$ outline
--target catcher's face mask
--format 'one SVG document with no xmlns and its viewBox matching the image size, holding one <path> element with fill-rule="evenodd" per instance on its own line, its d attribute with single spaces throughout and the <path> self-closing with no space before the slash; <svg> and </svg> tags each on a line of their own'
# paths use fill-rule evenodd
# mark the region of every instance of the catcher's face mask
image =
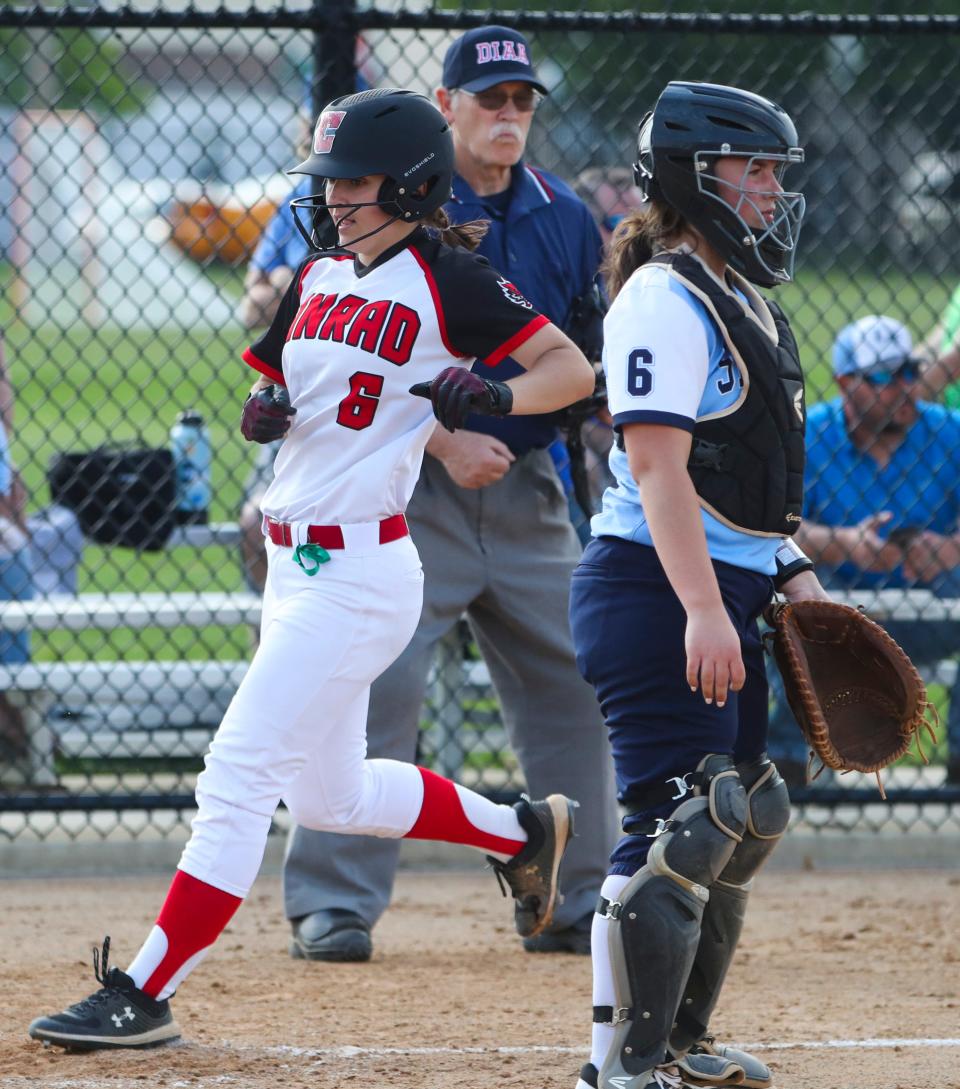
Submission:
<svg viewBox="0 0 960 1089">
<path fill-rule="evenodd" d="M 804 161 L 802 149 L 792 148 L 781 154 L 766 153 L 745 157 L 723 154 L 723 149 L 699 152 L 693 157 L 699 191 L 706 199 L 718 199 L 729 206 L 743 228 L 744 245 L 755 247 L 758 261 L 772 277 L 775 271 L 765 260 L 765 253 L 773 248 L 780 259 L 777 263 L 787 278 L 792 278 L 794 257 L 805 207 L 805 199 L 802 193 L 785 191 L 783 182 L 787 166 L 791 163 Z"/>
</svg>

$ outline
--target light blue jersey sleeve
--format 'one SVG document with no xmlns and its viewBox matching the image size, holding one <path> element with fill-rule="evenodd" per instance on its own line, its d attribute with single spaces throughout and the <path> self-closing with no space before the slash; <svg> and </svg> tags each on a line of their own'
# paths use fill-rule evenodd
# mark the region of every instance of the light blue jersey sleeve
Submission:
<svg viewBox="0 0 960 1089">
<path fill-rule="evenodd" d="M 677 427 L 692 433 L 696 420 L 732 405 L 740 395 L 742 381 L 718 328 L 700 301 L 662 266 L 650 265 L 637 270 L 620 291 L 605 320 L 603 360 L 610 411 L 617 430 L 628 424 L 658 424 Z M 593 536 L 615 536 L 652 546 L 640 491 L 630 472 L 626 454 L 614 444 L 608 461 L 616 483 L 605 492 L 601 511 L 591 520 Z M 774 554 L 781 538 L 756 537 L 730 528 L 700 508 L 711 558 L 770 575 L 776 570 Z"/>
<path fill-rule="evenodd" d="M 604 364 L 609 408 L 616 426 L 637 422 L 668 424 L 692 432 L 702 392 L 706 384 L 711 353 L 710 330 L 691 309 L 689 293 L 659 265 L 640 270 L 628 281 L 612 305 L 604 323 Z"/>
</svg>

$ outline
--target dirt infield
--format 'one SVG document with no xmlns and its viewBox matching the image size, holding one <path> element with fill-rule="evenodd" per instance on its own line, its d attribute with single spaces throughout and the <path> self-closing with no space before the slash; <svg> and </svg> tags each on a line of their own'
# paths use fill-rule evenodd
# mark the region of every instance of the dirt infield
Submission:
<svg viewBox="0 0 960 1089">
<path fill-rule="evenodd" d="M 394 906 L 375 933 L 375 958 L 367 965 L 318 965 L 289 959 L 278 878 L 264 876 L 208 960 L 185 985 L 174 1006 L 186 1042 L 149 1051 L 82 1055 L 42 1049 L 25 1036 L 31 1017 L 60 1008 L 95 988 L 88 948 L 108 928 L 122 966 L 126 965 L 155 915 L 166 886 L 166 878 L 7 881 L 0 883 L 4 922 L 0 942 L 0 1086 L 46 1089 L 214 1089 L 320 1089 L 376 1087 L 399 1089 L 572 1089 L 587 1050 L 590 1004 L 588 957 L 524 955 L 511 931 L 510 909 L 489 873 L 401 874 Z M 944 1089 L 960 1086 L 960 949 L 960 876 L 935 872 L 861 874 L 804 872 L 760 875 L 743 944 L 713 1026 L 726 1040 L 752 1044 L 775 1071 L 778 1089 Z"/>
</svg>

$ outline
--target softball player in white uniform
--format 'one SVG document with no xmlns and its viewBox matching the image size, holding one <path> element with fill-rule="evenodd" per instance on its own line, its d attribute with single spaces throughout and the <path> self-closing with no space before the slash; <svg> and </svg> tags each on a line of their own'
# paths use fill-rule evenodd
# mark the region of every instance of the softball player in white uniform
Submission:
<svg viewBox="0 0 960 1089">
<path fill-rule="evenodd" d="M 411 384 L 426 387 L 439 420 L 454 427 L 467 412 L 552 412 L 591 392 L 593 372 L 576 348 L 480 257 L 445 244 L 441 205 L 449 196 L 453 165 L 452 141 L 444 118 L 426 99 L 408 92 L 379 89 L 332 102 L 318 121 L 312 155 L 296 171 L 324 178 L 326 204 L 338 229 L 340 249 L 312 254 L 299 269 L 269 331 L 243 357 L 261 375 L 244 407 L 243 434 L 259 442 L 287 434 L 263 506 L 269 565 L 259 648 L 212 744 L 197 784 L 198 815 L 158 920 L 126 973 L 107 966 L 108 940 L 94 964 L 102 989 L 62 1013 L 34 1021 L 29 1034 L 45 1042 L 79 1048 L 145 1046 L 178 1036 L 167 999 L 203 957 L 247 894 L 258 871 L 273 813 L 283 799 L 296 822 L 310 829 L 461 842 L 488 853 L 516 897 L 516 925 L 523 934 L 538 934 L 552 914 L 559 861 L 572 829 L 572 804 L 561 796 L 503 807 L 411 763 L 366 759 L 365 722 L 370 683 L 402 650 L 415 629 L 421 609 L 422 571 L 402 514 L 419 475 L 423 447 L 437 423 L 429 404 L 410 393 Z M 476 357 L 492 364 L 509 353 L 527 369 L 507 387 L 468 375 Z M 318 201 L 307 198 L 298 206 L 316 214 Z"/>
</svg>

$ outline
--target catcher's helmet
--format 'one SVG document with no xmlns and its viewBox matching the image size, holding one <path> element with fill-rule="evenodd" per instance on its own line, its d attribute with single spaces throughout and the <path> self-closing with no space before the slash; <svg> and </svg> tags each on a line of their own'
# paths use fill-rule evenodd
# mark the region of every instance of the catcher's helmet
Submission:
<svg viewBox="0 0 960 1089">
<path fill-rule="evenodd" d="M 761 96 L 737 88 L 713 84 L 675 81 L 668 84 L 653 109 L 640 123 L 637 162 L 633 165 L 637 184 L 647 198 L 665 202 L 682 215 L 732 267 L 760 286 L 770 287 L 791 280 L 794 258 L 805 202 L 801 192 L 776 192 L 774 218 L 765 229 L 751 228 L 738 210 L 752 198 L 744 191 L 735 209 L 720 196 L 712 167 L 718 158 L 728 156 L 754 157 L 778 162 L 777 176 L 781 181 L 787 165 L 804 161 L 793 121 L 783 109 Z"/>
<path fill-rule="evenodd" d="M 323 110 L 316 124 L 310 156 L 288 173 L 310 175 L 322 179 L 348 179 L 383 173 L 386 177 L 373 204 L 386 210 L 396 220 L 415 222 L 429 216 L 450 198 L 454 165 L 453 141 L 448 123 L 438 109 L 425 97 L 409 90 L 384 88 L 364 91 L 335 99 Z M 315 248 L 320 248 L 316 227 L 316 213 L 327 209 L 322 194 L 291 201 L 298 226 Z M 311 212 L 311 230 L 308 235 L 297 217 L 298 207 Z"/>
</svg>

